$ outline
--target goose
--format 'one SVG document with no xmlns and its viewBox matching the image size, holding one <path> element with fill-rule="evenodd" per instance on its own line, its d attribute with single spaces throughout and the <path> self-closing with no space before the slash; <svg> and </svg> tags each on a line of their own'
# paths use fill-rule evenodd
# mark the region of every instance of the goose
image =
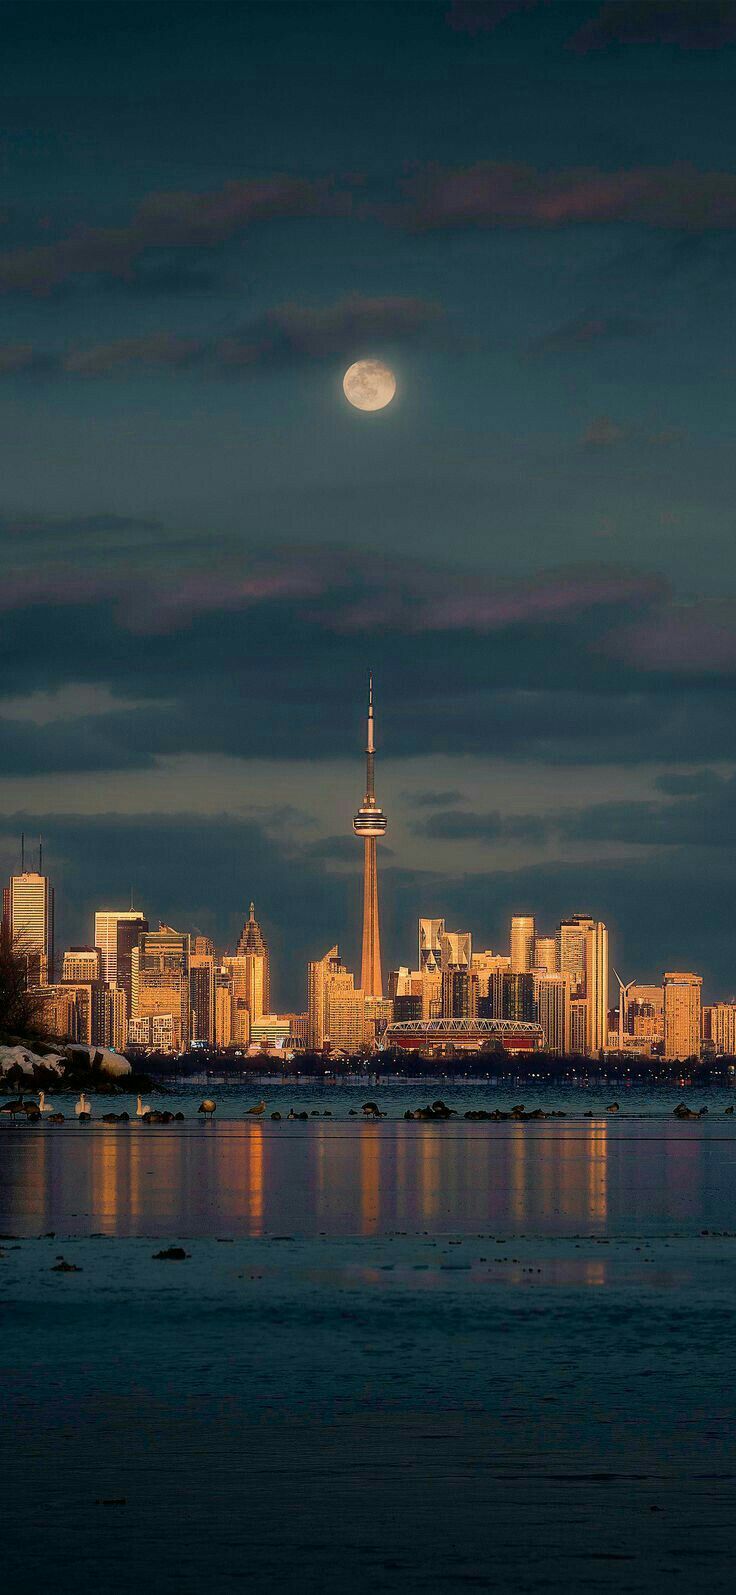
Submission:
<svg viewBox="0 0 736 1595">
<path fill-rule="evenodd" d="M 64 1122 L 64 1114 L 61 1112 L 55 1112 L 50 1115 L 48 1122 L 50 1124 L 60 1124 Z"/>
<path fill-rule="evenodd" d="M 46 1102 L 46 1095 L 44 1090 L 40 1090 L 39 1093 L 38 1107 L 41 1114 L 52 1112 L 52 1104 Z"/>
<path fill-rule="evenodd" d="M 262 1100 L 255 1105 L 246 1110 L 246 1115 L 258 1116 L 264 1113 L 266 1109 L 266 1102 Z"/>
<path fill-rule="evenodd" d="M 212 1099 L 204 1099 L 200 1105 L 197 1111 L 205 1116 L 205 1119 L 212 1118 L 216 1110 L 217 1103 Z"/>
<path fill-rule="evenodd" d="M 90 1117 L 90 1106 L 85 1092 L 83 1090 L 75 1105 L 75 1112 L 78 1119 L 82 1118 L 87 1119 Z"/>
<path fill-rule="evenodd" d="M 137 1118 L 141 1118 L 150 1113 L 151 1111 L 150 1105 L 143 1105 L 142 1097 L 139 1093 L 137 1097 L 137 1105 L 136 1114 Z"/>
</svg>

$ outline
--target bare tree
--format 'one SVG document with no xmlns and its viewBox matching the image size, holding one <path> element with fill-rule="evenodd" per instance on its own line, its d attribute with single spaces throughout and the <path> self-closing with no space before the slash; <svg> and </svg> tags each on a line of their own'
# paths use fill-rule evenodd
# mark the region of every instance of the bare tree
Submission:
<svg viewBox="0 0 736 1595">
<path fill-rule="evenodd" d="M 0 926 L 0 1035 L 5 1034 L 22 1038 L 43 1038 L 46 1032 L 42 1017 L 42 998 L 28 986 L 28 972 L 29 956 L 21 937 L 12 938 L 7 922 L 1 921 Z"/>
</svg>

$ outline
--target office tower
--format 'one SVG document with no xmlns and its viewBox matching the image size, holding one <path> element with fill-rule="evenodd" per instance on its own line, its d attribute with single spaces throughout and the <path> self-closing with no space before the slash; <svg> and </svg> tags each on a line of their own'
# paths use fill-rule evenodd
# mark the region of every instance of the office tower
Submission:
<svg viewBox="0 0 736 1595">
<path fill-rule="evenodd" d="M 418 924 L 419 968 L 420 972 L 426 971 L 434 972 L 440 968 L 441 962 L 441 941 L 445 928 L 445 920 L 440 918 L 420 918 Z"/>
<path fill-rule="evenodd" d="M 79 947 L 73 947 L 66 950 L 63 955 L 61 982 L 86 982 L 99 981 L 101 977 L 101 954 L 99 948 Z"/>
<path fill-rule="evenodd" d="M 215 1009 L 214 1026 L 215 1046 L 220 1049 L 226 1049 L 232 1044 L 233 1028 L 233 998 L 229 973 L 223 968 L 219 968 L 215 974 Z"/>
<path fill-rule="evenodd" d="M 585 1035 L 583 1040 L 579 1030 L 580 1017 L 577 1009 L 573 1006 L 572 1019 L 572 1050 L 580 1050 L 592 1057 L 606 1048 L 608 1039 L 608 1002 L 609 982 L 608 959 L 608 933 L 605 924 L 584 915 L 576 915 L 561 923 L 558 933 L 559 972 L 569 976 L 572 1004 L 579 1000 L 585 1004 Z"/>
<path fill-rule="evenodd" d="M 237 945 L 236 956 L 248 960 L 247 995 L 251 1019 L 258 1020 L 270 1011 L 271 1000 L 270 989 L 270 954 L 259 924 L 255 918 L 254 903 L 250 902 L 249 916 L 245 923 Z"/>
<path fill-rule="evenodd" d="M 189 995 L 191 1015 L 191 1039 L 211 1045 L 215 1042 L 215 964 L 213 955 L 207 952 L 191 952 L 189 964 Z M 206 938 L 196 938 L 198 942 Z"/>
<path fill-rule="evenodd" d="M 608 1040 L 608 1007 L 609 985 L 608 956 L 608 932 L 604 923 L 591 921 L 585 930 L 584 949 L 584 962 L 585 998 L 587 1005 L 587 1023 L 586 1050 L 590 1056 L 594 1056 L 606 1048 Z"/>
<path fill-rule="evenodd" d="M 573 1054 L 585 1054 L 587 1050 L 587 1015 L 588 1011 L 586 999 L 582 997 L 577 996 L 571 997 L 570 1008 L 570 1049 Z"/>
<path fill-rule="evenodd" d="M 21 873 L 12 876 L 3 893 L 3 918 L 9 935 L 26 959 L 28 985 L 41 986 L 54 981 L 54 891 L 47 876 L 41 873 L 41 847 L 39 843 L 39 872 L 27 871 L 25 867 L 25 849 L 22 850 Z"/>
<path fill-rule="evenodd" d="M 307 1030 L 308 1046 L 318 1051 L 327 1045 L 332 1050 L 354 1052 L 364 1045 L 374 1043 L 377 1026 L 390 1022 L 391 1006 L 389 999 L 366 997 L 362 989 L 355 987 L 354 975 L 344 966 L 336 944 L 320 960 L 310 962 L 308 969 L 308 1017 Z"/>
<path fill-rule="evenodd" d="M 127 1008 L 125 993 L 99 980 L 76 980 L 67 978 L 60 983 L 36 988 L 45 1024 L 49 1033 L 62 1039 L 78 1042 L 86 1045 L 123 1048 L 127 1038 Z"/>
<path fill-rule="evenodd" d="M 701 1025 L 701 999 L 702 977 L 690 972 L 665 972 L 664 980 L 664 1058 L 672 1060 L 698 1057 L 700 1053 Z"/>
<path fill-rule="evenodd" d="M 365 996 L 382 998 L 383 992 L 381 962 L 376 843 L 385 833 L 387 826 L 386 816 L 376 803 L 374 769 L 375 755 L 373 699 L 373 679 L 371 674 L 369 682 L 368 723 L 366 755 L 366 788 L 363 804 L 354 817 L 353 826 L 355 834 L 363 839 L 364 853 L 363 916 L 361 977 L 361 990 Z"/>
<path fill-rule="evenodd" d="M 534 957 L 535 923 L 533 916 L 513 916 L 511 922 L 510 942 L 511 968 L 511 973 L 521 973 L 528 972 L 533 965 Z"/>
<path fill-rule="evenodd" d="M 715 1052 L 720 1055 L 732 1056 L 736 1055 L 736 1002 L 720 1002 L 703 1009 L 702 1014 L 703 1039 L 712 1042 Z"/>
<path fill-rule="evenodd" d="M 534 975 L 536 998 L 536 1016 L 544 1034 L 544 1049 L 554 1055 L 563 1056 L 571 1052 L 571 1010 L 569 977 L 560 973 L 543 971 Z"/>
<path fill-rule="evenodd" d="M 581 994 L 584 983 L 584 928 L 592 922 L 587 916 L 574 916 L 560 924 L 557 934 L 557 942 L 558 950 L 557 965 L 559 972 L 569 975 L 571 984 L 571 996 L 575 997 Z"/>
<path fill-rule="evenodd" d="M 132 953 L 141 934 L 149 929 L 148 920 L 142 912 L 131 908 L 130 910 L 99 911 L 95 912 L 94 931 L 95 946 L 101 951 L 101 978 L 109 984 L 118 986 L 126 995 L 129 1017 L 133 1011 L 132 974 Z"/>
<path fill-rule="evenodd" d="M 640 1044 L 647 1043 L 651 1046 L 662 1042 L 664 1038 L 664 994 L 662 985 L 657 986 L 633 983 L 628 986 L 624 1001 L 624 1038 L 630 1038 Z"/>
<path fill-rule="evenodd" d="M 502 974 L 502 1019 L 527 1022 L 534 1022 L 536 1018 L 535 991 L 535 981 L 532 972 L 517 972 L 513 971 Z"/>
<path fill-rule="evenodd" d="M 144 931 L 132 953 L 131 981 L 133 994 L 132 1019 L 157 1019 L 163 1016 L 171 1016 L 171 1051 L 185 1051 L 189 1043 L 189 936 L 161 924 L 158 931 Z"/>
<path fill-rule="evenodd" d="M 467 967 L 453 967 L 443 969 L 441 977 L 442 983 L 442 1018 L 473 1018 L 477 1015 L 478 992 L 478 980 Z"/>
<path fill-rule="evenodd" d="M 327 1031 L 326 999 L 327 991 L 327 983 L 330 975 L 344 968 L 340 959 L 337 943 L 319 960 L 310 961 L 308 965 L 308 1013 L 307 1044 L 310 1049 L 319 1050 L 323 1047 Z"/>
<path fill-rule="evenodd" d="M 195 956 L 208 956 L 215 957 L 216 951 L 214 943 L 210 937 L 198 934 L 190 937 L 191 954 Z"/>
<path fill-rule="evenodd" d="M 533 959 L 533 968 L 543 970 L 550 974 L 556 973 L 558 969 L 558 955 L 557 942 L 554 936 L 548 937 L 535 937 Z"/>
<path fill-rule="evenodd" d="M 470 970 L 472 963 L 472 937 L 470 932 L 453 932 L 443 931 L 440 940 L 440 966 L 443 971 L 463 969 Z"/>
</svg>

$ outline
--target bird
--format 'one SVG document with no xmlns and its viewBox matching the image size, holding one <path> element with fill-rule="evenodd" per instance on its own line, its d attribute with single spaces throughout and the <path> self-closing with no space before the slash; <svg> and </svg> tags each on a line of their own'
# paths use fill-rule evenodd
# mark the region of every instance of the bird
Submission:
<svg viewBox="0 0 736 1595">
<path fill-rule="evenodd" d="M 52 1112 L 52 1104 L 46 1101 L 46 1095 L 44 1090 L 39 1091 L 38 1109 L 41 1114 Z"/>
<path fill-rule="evenodd" d="M 75 1105 L 75 1111 L 77 1118 L 86 1120 L 91 1118 L 89 1102 L 84 1091 L 82 1091 Z"/>
<path fill-rule="evenodd" d="M 615 1113 L 619 1111 L 619 1105 L 616 1101 L 607 1106 L 606 1111 L 609 1113 Z"/>
<path fill-rule="evenodd" d="M 262 1100 L 255 1105 L 246 1110 L 246 1115 L 258 1116 L 264 1113 L 266 1108 L 266 1102 Z"/>
<path fill-rule="evenodd" d="M 138 1094 L 137 1099 L 137 1104 L 136 1117 L 141 1118 L 145 1115 L 150 1113 L 151 1111 L 150 1105 L 143 1105 L 142 1096 Z"/>
<path fill-rule="evenodd" d="M 55 1112 L 50 1115 L 48 1122 L 50 1124 L 60 1124 L 64 1122 L 64 1114 L 61 1112 Z"/>
<path fill-rule="evenodd" d="M 204 1099 L 200 1105 L 197 1111 L 205 1116 L 205 1119 L 211 1119 L 215 1112 L 217 1104 L 213 1099 Z"/>
<path fill-rule="evenodd" d="M 0 1114 L 15 1119 L 18 1113 L 25 1111 L 25 1105 L 22 1096 L 15 1099 L 11 1099 L 4 1103 L 0 1109 Z"/>
</svg>

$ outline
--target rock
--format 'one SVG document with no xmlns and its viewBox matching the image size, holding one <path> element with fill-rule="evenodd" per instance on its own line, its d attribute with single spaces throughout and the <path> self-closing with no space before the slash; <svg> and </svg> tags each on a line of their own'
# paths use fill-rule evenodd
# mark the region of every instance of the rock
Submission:
<svg viewBox="0 0 736 1595">
<path fill-rule="evenodd" d="M 184 1260 L 188 1259 L 190 1255 L 185 1252 L 184 1248 L 176 1246 L 171 1246 L 153 1255 L 154 1260 Z"/>
<path fill-rule="evenodd" d="M 60 1258 L 58 1262 L 54 1264 L 51 1271 L 67 1273 L 78 1272 L 82 1271 L 79 1266 L 64 1259 Z"/>
</svg>

